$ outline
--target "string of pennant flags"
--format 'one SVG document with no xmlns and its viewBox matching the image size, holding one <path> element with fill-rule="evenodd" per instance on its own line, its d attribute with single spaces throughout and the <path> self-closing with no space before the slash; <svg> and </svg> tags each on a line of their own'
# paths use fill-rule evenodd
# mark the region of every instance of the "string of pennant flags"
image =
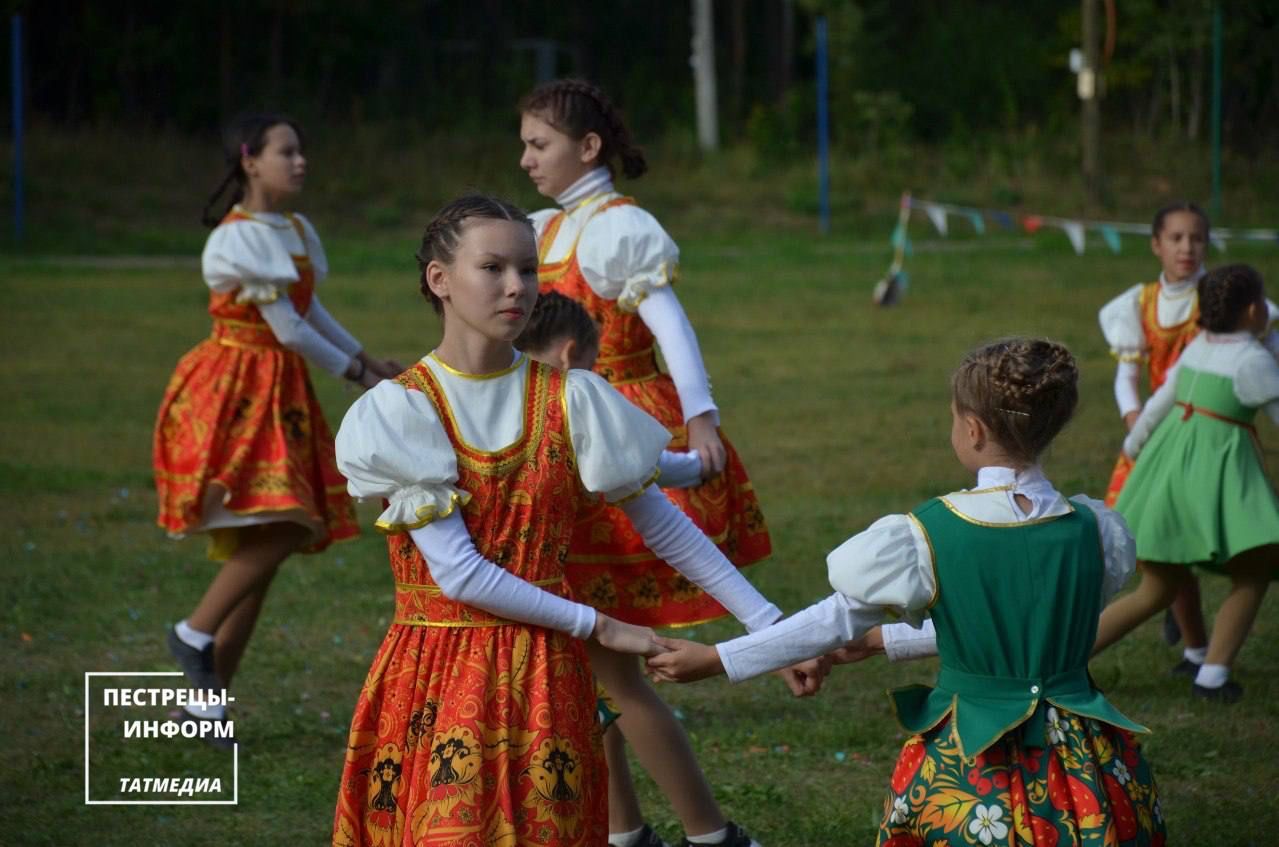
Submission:
<svg viewBox="0 0 1279 847">
<path fill-rule="evenodd" d="M 897 303 L 910 283 L 904 267 L 904 259 L 913 252 L 907 228 L 913 211 L 922 212 L 941 236 L 947 237 L 951 218 L 965 219 L 977 235 L 985 235 L 988 230 L 987 222 L 1004 231 L 1021 231 L 1033 235 L 1046 227 L 1058 229 L 1063 232 L 1077 255 L 1083 255 L 1087 244 L 1087 232 L 1095 233 L 1114 254 L 1122 251 L 1121 235 L 1150 236 L 1150 224 L 1079 219 L 1029 213 L 1013 213 L 1002 210 L 966 206 L 916 199 L 907 191 L 901 197 L 897 222 L 891 235 L 894 257 L 887 274 L 876 282 L 873 292 L 873 300 L 877 305 L 886 306 Z M 1209 235 L 1212 246 L 1224 253 L 1230 240 L 1279 243 L 1279 230 L 1271 228 L 1234 229 L 1214 226 Z"/>
<path fill-rule="evenodd" d="M 1150 224 L 1078 219 L 1031 213 L 1011 213 L 1003 210 L 973 207 L 916 199 L 908 192 L 902 194 L 898 223 L 892 234 L 892 243 L 895 248 L 910 250 L 907 228 L 911 211 L 921 211 L 941 236 L 948 236 L 950 219 L 966 219 L 977 235 L 986 235 L 988 221 L 1000 230 L 1013 231 L 1020 230 L 1033 235 L 1045 227 L 1058 229 L 1064 233 L 1077 255 L 1085 253 L 1088 233 L 1095 233 L 1113 253 L 1121 253 L 1121 235 L 1150 236 Z M 1269 228 L 1236 229 L 1214 226 L 1210 233 L 1210 241 L 1215 248 L 1224 252 L 1230 240 L 1279 243 L 1279 229 Z"/>
</svg>

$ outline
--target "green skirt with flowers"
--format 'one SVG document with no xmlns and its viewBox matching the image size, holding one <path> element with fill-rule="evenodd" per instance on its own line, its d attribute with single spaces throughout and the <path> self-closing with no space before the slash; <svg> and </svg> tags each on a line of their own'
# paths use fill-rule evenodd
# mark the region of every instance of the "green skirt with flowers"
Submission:
<svg viewBox="0 0 1279 847">
<path fill-rule="evenodd" d="M 1018 847 L 1163 847 L 1166 835 L 1153 776 L 1132 733 L 1049 706 L 1046 718 L 1047 747 L 1024 746 L 1018 726 L 973 759 L 963 760 L 949 719 L 930 731 L 907 739 L 892 776 L 877 843 L 882 847 L 915 847 L 919 845 L 1014 845 Z"/>
</svg>

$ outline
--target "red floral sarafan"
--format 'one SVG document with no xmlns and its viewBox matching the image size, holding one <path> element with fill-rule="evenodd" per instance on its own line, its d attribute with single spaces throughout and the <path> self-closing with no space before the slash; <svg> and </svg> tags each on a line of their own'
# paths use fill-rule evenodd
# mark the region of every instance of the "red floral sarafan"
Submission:
<svg viewBox="0 0 1279 847">
<path fill-rule="evenodd" d="M 622 511 L 617 507 L 600 504 L 577 527 L 569 557 L 569 580 L 578 599 L 626 622 L 652 626 L 692 625 L 726 615 L 723 606 L 653 555 Z M 545 258 L 565 218 L 562 211 L 548 223 L 539 242 L 539 283 L 542 291 L 555 291 L 580 303 L 600 328 L 600 351 L 594 370 L 609 381 L 626 398 L 659 421 L 672 435 L 670 451 L 688 451 L 688 441 L 681 405 L 672 378 L 658 368 L 654 337 L 639 315 L 595 293 L 580 270 L 575 249 L 562 261 L 547 264 Z M 720 433 L 728 457 L 724 473 L 693 488 L 663 490 L 738 568 L 757 562 L 771 554 L 771 543 L 762 511 L 742 461 L 729 440 Z M 617 206 L 634 204 L 633 198 L 621 197 L 600 204 L 594 215 Z"/>
<path fill-rule="evenodd" d="M 448 847 L 604 845 L 607 838 L 607 776 L 596 714 L 596 691 L 582 642 L 558 632 L 504 620 L 444 597 L 407 531 L 393 531 L 387 540 L 396 593 L 395 617 L 373 663 L 358 700 L 351 727 L 332 836 L 334 846 Z M 529 363 L 522 434 L 516 442 L 497 452 L 478 451 L 463 442 L 444 394 L 426 365 L 420 363 L 398 378 L 409 391 L 420 391 L 431 400 L 457 453 L 458 487 L 472 495 L 460 510 L 480 554 L 518 577 L 565 596 L 564 565 L 576 516 L 590 497 L 580 483 L 563 410 L 564 373 L 538 363 Z"/>
<path fill-rule="evenodd" d="M 181 358 L 167 388 L 157 416 L 153 445 L 153 465 L 159 504 L 158 524 L 173 535 L 204 531 L 204 505 L 215 498 L 227 512 L 245 515 L 267 515 L 311 526 L 314 537 L 304 552 L 318 552 L 332 542 L 351 538 L 359 534 L 354 509 L 336 465 L 333 438 L 314 392 L 303 357 L 281 346 L 254 303 L 236 303 L 237 290 L 212 293 L 208 310 L 213 319 L 213 334 Z M 308 256 L 292 256 L 299 277 L 286 291 L 298 314 L 306 315 L 314 292 L 315 276 Z M 231 212 L 223 223 L 250 219 L 244 213 Z M 236 545 L 224 537 L 219 546 L 225 554 Z M 301 237 L 301 223 L 291 218 Z"/>
</svg>

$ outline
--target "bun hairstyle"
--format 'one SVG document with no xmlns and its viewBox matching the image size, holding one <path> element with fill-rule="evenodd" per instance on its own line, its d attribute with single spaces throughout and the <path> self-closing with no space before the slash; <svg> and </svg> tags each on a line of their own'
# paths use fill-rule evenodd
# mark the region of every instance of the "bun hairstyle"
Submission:
<svg viewBox="0 0 1279 847">
<path fill-rule="evenodd" d="M 1184 200 L 1180 200 L 1168 204 L 1162 207 L 1156 212 L 1152 224 L 1152 236 L 1158 238 L 1162 231 L 1167 216 L 1176 212 L 1189 212 L 1199 217 L 1203 224 L 1205 238 L 1210 232 L 1210 222 L 1206 213 L 1195 203 Z"/>
<path fill-rule="evenodd" d="M 247 177 L 240 162 L 245 155 L 258 156 L 265 146 L 268 130 L 279 125 L 287 125 L 295 131 L 300 142 L 304 142 L 304 132 L 297 122 L 284 114 L 251 112 L 238 115 L 228 124 L 223 133 L 222 143 L 224 160 L 228 170 L 222 181 L 208 199 L 203 209 L 201 220 L 207 227 L 216 227 L 235 204 L 242 200 L 247 183 Z M 215 215 L 211 211 L 219 199 L 232 184 L 234 189 L 228 202 L 221 212 Z"/>
<path fill-rule="evenodd" d="M 1246 308 L 1261 299 L 1265 290 L 1261 274 L 1251 266 L 1244 264 L 1233 264 L 1216 268 L 1203 275 L 1198 284 L 1199 325 L 1206 330 L 1219 333 L 1233 332 L 1239 329 Z"/>
<path fill-rule="evenodd" d="M 952 394 L 957 409 L 977 416 L 989 428 L 992 437 L 1015 459 L 1033 463 L 1073 416 L 1078 400 L 1078 369 L 1073 355 L 1062 345 L 1051 341 L 1025 338 L 1010 338 L 997 341 L 971 351 L 952 375 Z"/>
<path fill-rule="evenodd" d="M 643 150 L 635 146 L 621 113 L 602 90 L 591 83 L 578 79 L 560 79 L 540 85 L 522 99 L 518 107 L 519 113 L 535 115 L 574 140 L 580 140 L 593 131 L 600 137 L 601 145 L 598 161 L 614 173 L 614 159 L 620 161 L 622 173 L 629 179 L 639 178 L 648 170 Z"/>
<path fill-rule="evenodd" d="M 574 340 L 580 349 L 597 349 L 599 344 L 599 330 L 587 311 L 581 304 L 557 292 L 550 291 L 539 294 L 528 322 L 520 336 L 514 342 L 514 346 L 523 352 L 538 353 L 548 350 L 554 342 L 560 339 Z"/>
<path fill-rule="evenodd" d="M 421 293 L 431 304 L 437 314 L 443 315 L 443 304 L 439 297 L 432 292 L 427 282 L 426 269 L 430 262 L 437 261 L 443 264 L 451 264 L 462 236 L 467 219 L 505 220 L 524 224 L 532 228 L 531 220 L 519 207 L 498 198 L 481 194 L 468 194 L 455 199 L 440 209 L 426 226 L 420 246 L 415 255 L 419 269 L 419 285 Z"/>
</svg>

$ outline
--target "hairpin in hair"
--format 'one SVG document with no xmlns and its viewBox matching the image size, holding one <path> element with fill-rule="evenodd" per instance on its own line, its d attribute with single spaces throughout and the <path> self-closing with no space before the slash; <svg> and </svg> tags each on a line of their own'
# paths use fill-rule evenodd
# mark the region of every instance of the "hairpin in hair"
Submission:
<svg viewBox="0 0 1279 847">
<path fill-rule="evenodd" d="M 1027 417 L 1031 417 L 1030 413 L 1015 410 L 1007 409 L 1001 407 L 997 410 L 1011 415 Z"/>
</svg>

